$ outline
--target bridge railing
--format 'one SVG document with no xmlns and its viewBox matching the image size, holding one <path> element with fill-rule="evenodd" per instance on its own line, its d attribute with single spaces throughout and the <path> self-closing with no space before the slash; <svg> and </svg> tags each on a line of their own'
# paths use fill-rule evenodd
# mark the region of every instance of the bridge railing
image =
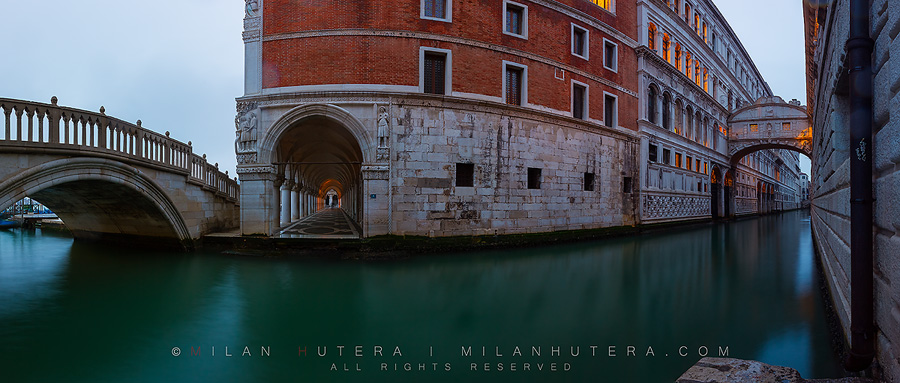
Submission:
<svg viewBox="0 0 900 383">
<path fill-rule="evenodd" d="M 0 146 L 51 149 L 68 149 L 116 156 L 130 161 L 185 174 L 190 181 L 235 202 L 239 200 L 239 184 L 218 169 L 218 165 L 210 165 L 204 158 L 193 153 L 191 143 L 184 143 L 169 137 L 169 133 L 160 134 L 142 127 L 140 119 L 134 124 L 106 115 L 102 106 L 99 113 L 58 106 L 56 97 L 52 97 L 51 104 L 20 100 L 0 98 L 0 111 L 3 115 L 3 127 L 0 131 Z"/>
</svg>

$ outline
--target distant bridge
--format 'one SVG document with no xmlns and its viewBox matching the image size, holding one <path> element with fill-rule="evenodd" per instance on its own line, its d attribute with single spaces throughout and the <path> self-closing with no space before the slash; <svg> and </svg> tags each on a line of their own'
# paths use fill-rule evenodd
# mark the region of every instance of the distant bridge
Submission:
<svg viewBox="0 0 900 383">
<path fill-rule="evenodd" d="M 133 124 L 106 115 L 102 106 L 99 113 L 58 106 L 54 96 L 49 104 L 0 98 L 0 108 L 5 120 L 0 136 L 0 212 L 26 196 L 38 200 L 58 215 L 77 238 L 133 241 L 137 240 L 188 248 L 204 234 L 239 227 L 239 191 L 238 182 L 208 163 L 205 157 L 193 154 L 190 141 L 186 144 L 142 127 L 140 120 Z"/>
<path fill-rule="evenodd" d="M 760 150 L 769 149 L 785 149 L 799 152 L 811 158 L 812 142 L 812 129 L 809 116 L 805 108 L 797 104 L 786 103 L 779 97 L 762 98 L 751 104 L 734 111 L 729 118 L 728 144 L 729 154 L 733 163 L 737 162 L 747 154 Z"/>
</svg>

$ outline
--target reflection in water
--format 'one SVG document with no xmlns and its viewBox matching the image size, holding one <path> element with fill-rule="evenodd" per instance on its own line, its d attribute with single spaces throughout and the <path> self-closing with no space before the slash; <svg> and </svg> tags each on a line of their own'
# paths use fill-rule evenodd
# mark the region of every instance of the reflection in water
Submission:
<svg viewBox="0 0 900 383">
<path fill-rule="evenodd" d="M 0 232 L 0 363 L 13 380 L 159 381 L 232 380 L 445 381 L 596 381 L 673 381 L 708 349 L 711 356 L 727 346 L 730 356 L 795 367 L 806 377 L 836 376 L 815 273 L 807 212 L 792 213 L 632 237 L 548 247 L 423 257 L 405 261 L 376 263 L 230 257 L 218 254 L 165 254 L 72 243 L 71 239 L 24 232 Z M 568 364 L 570 371 L 547 372 L 550 363 Z M 363 357 L 355 357 L 354 345 L 362 345 Z M 260 357 L 263 345 L 271 351 L 271 357 Z M 462 356 L 463 348 L 471 346 L 472 356 Z M 178 358 L 171 355 L 175 346 L 182 350 Z M 245 345 L 252 356 L 241 357 Z M 478 373 L 469 370 L 477 362 Z"/>
</svg>

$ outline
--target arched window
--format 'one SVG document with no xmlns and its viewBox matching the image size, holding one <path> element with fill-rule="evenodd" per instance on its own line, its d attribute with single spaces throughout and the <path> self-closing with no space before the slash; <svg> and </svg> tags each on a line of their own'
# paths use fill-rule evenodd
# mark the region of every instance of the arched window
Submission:
<svg viewBox="0 0 900 383">
<path fill-rule="evenodd" d="M 685 72 L 686 76 L 693 81 L 693 72 L 692 68 L 693 64 L 692 56 L 690 52 L 686 52 L 685 55 L 686 58 L 685 63 Z"/>
<path fill-rule="evenodd" d="M 674 57 L 675 65 L 678 71 L 682 71 L 682 61 L 681 63 L 682 55 L 682 49 L 680 44 L 676 42 L 675 46 Z"/>
<path fill-rule="evenodd" d="M 709 93 L 709 76 L 708 72 L 706 68 L 704 68 L 703 71 L 703 87 L 706 92 Z"/>
<path fill-rule="evenodd" d="M 662 125 L 664 129 L 671 129 L 671 97 L 668 92 L 663 94 L 662 109 Z"/>
<path fill-rule="evenodd" d="M 657 29 L 654 23 L 649 23 L 648 30 L 648 38 L 647 45 L 650 49 L 655 51 L 657 49 L 655 41 L 656 37 Z"/>
<path fill-rule="evenodd" d="M 695 60 L 694 77 L 695 75 L 694 80 L 695 82 L 698 86 L 702 86 L 702 75 L 701 77 L 702 72 L 701 70 L 702 66 L 701 62 L 699 60 Z"/>
<path fill-rule="evenodd" d="M 647 118 L 651 123 L 656 124 L 657 122 L 657 91 L 655 85 L 651 84 L 648 89 L 647 108 Z"/>
<path fill-rule="evenodd" d="M 691 6 L 689 3 L 685 3 L 684 10 L 684 18 L 686 23 L 690 24 L 691 12 Z"/>
<path fill-rule="evenodd" d="M 664 32 L 663 36 L 662 49 L 663 50 L 662 55 L 663 59 L 668 62 L 671 63 L 670 47 L 670 39 L 668 34 Z"/>
</svg>

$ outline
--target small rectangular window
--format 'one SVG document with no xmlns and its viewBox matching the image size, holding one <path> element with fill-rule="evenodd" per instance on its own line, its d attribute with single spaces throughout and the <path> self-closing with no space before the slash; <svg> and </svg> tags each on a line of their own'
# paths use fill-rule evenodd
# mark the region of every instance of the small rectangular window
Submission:
<svg viewBox="0 0 900 383">
<path fill-rule="evenodd" d="M 466 163 L 456 163 L 456 187 L 472 187 L 474 184 L 474 164 Z"/>
<path fill-rule="evenodd" d="M 421 17 L 424 18 L 433 19 L 441 21 L 450 21 L 451 1 L 453 0 L 422 0 L 421 7 Z"/>
<path fill-rule="evenodd" d="M 686 169 L 691 170 L 692 170 L 692 167 L 693 161 L 691 156 L 687 156 L 686 163 Z"/>
<path fill-rule="evenodd" d="M 670 165 L 671 163 L 671 151 L 668 149 L 663 148 L 663 161 L 666 165 Z"/>
<path fill-rule="evenodd" d="M 750 124 L 750 131 L 753 132 L 758 132 L 758 124 Z"/>
<path fill-rule="evenodd" d="M 518 105 L 522 105 L 523 101 L 523 85 L 524 69 L 510 65 L 505 66 L 505 100 L 507 104 Z"/>
<path fill-rule="evenodd" d="M 584 28 L 578 26 L 572 23 L 572 54 L 588 60 L 588 51 L 589 43 L 588 30 Z"/>
<path fill-rule="evenodd" d="M 701 169 L 701 162 L 698 158 L 696 161 L 695 159 L 695 165 L 696 165 L 695 169 L 698 173 Z"/>
<path fill-rule="evenodd" d="M 604 39 L 604 67 L 608 69 L 613 71 L 617 71 L 617 44 L 614 43 L 608 40 Z"/>
<path fill-rule="evenodd" d="M 632 177 L 624 177 L 623 182 L 623 193 L 628 194 L 632 193 L 633 186 Z"/>
<path fill-rule="evenodd" d="M 543 169 L 537 168 L 527 168 L 527 185 L 528 189 L 541 189 L 541 170 Z"/>
<path fill-rule="evenodd" d="M 572 91 L 572 109 L 573 117 L 580 119 L 585 119 L 585 114 L 587 102 L 587 90 L 585 86 L 578 84 L 573 82 Z"/>
<path fill-rule="evenodd" d="M 504 33 L 516 36 L 517 37 L 527 38 L 527 7 L 521 4 L 515 3 L 508 1 L 504 1 Z"/>
<path fill-rule="evenodd" d="M 610 127 L 617 127 L 617 98 L 614 96 L 609 94 L 605 94 L 604 99 L 604 122 L 605 126 Z"/>
<path fill-rule="evenodd" d="M 595 190 L 594 181 L 595 177 L 594 173 L 584 173 L 584 191 L 593 191 Z"/>
<path fill-rule="evenodd" d="M 445 94 L 446 74 L 446 55 L 433 52 L 426 52 L 424 59 L 424 92 L 432 94 Z"/>
<path fill-rule="evenodd" d="M 648 153 L 648 160 L 651 162 L 657 162 L 657 154 L 658 150 L 657 146 L 653 144 L 649 144 Z"/>
<path fill-rule="evenodd" d="M 679 168 L 683 167 L 682 166 L 682 156 L 680 153 L 676 153 L 675 156 L 675 166 Z"/>
<path fill-rule="evenodd" d="M 786 131 L 790 131 L 791 129 L 791 124 L 790 122 L 786 122 L 782 124 L 783 126 L 783 130 Z"/>
</svg>

